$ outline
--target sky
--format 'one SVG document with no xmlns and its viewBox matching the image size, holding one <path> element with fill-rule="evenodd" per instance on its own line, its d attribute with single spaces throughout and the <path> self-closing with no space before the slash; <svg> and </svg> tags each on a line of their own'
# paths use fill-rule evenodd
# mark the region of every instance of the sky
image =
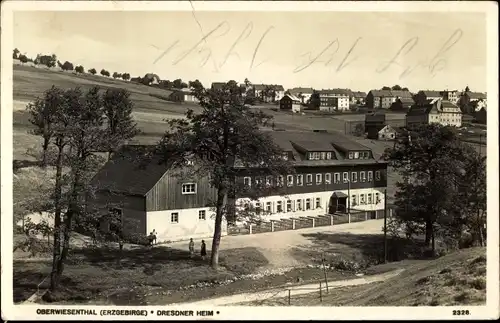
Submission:
<svg viewBox="0 0 500 323">
<path fill-rule="evenodd" d="M 415 91 L 427 89 L 436 90 L 453 89 L 462 90 L 468 85 L 472 91 L 486 91 L 486 16 L 482 13 L 462 12 L 246 12 L 195 11 L 139 12 L 52 11 L 14 12 L 14 47 L 34 58 L 37 53 L 56 54 L 61 62 L 69 61 L 87 68 L 106 69 L 111 72 L 130 73 L 133 77 L 155 72 L 162 79 L 200 80 L 204 85 L 231 80 L 243 82 L 246 77 L 253 83 L 282 84 L 285 88 L 298 87 L 312 87 L 316 89 L 347 88 L 358 91 L 367 91 L 397 84 Z"/>
</svg>

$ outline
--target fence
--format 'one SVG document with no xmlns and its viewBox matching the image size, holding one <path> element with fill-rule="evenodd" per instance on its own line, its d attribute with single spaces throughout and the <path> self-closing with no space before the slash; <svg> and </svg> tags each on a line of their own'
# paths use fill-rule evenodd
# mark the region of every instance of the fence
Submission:
<svg viewBox="0 0 500 323">
<path fill-rule="evenodd" d="M 313 217 L 299 217 L 276 220 L 272 220 L 268 222 L 254 223 L 242 226 L 232 226 L 228 227 L 228 234 L 233 235 L 256 234 L 261 233 L 283 231 L 334 225 L 348 223 L 359 222 L 374 219 L 379 219 L 384 217 L 384 210 L 379 210 L 371 212 L 368 211 L 352 210 L 349 217 L 346 213 L 339 213 L 332 215 L 321 215 Z M 393 212 L 392 208 L 388 208 L 388 217 L 391 217 Z"/>
</svg>

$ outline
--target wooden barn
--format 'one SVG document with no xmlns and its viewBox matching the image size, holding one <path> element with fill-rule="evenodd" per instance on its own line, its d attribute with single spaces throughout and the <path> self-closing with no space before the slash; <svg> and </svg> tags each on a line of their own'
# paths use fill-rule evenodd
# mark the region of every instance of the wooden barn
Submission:
<svg viewBox="0 0 500 323">
<path fill-rule="evenodd" d="M 87 207 L 98 208 L 102 214 L 110 211 L 121 213 L 124 233 L 147 234 L 156 229 L 158 242 L 185 240 L 191 238 L 207 238 L 213 236 L 214 224 L 214 213 L 212 208 L 207 205 L 209 201 L 214 201 L 216 191 L 209 184 L 208 178 L 191 178 L 179 175 L 177 171 L 171 170 L 168 164 L 160 163 L 160 157 L 150 153 L 152 146 L 134 145 L 129 145 L 124 147 L 109 160 L 92 180 L 91 185 L 95 188 L 95 192 L 92 196 L 87 198 Z M 223 222 L 223 236 L 227 231 L 227 225 Z M 106 229 L 106 224 L 100 227 Z"/>
</svg>

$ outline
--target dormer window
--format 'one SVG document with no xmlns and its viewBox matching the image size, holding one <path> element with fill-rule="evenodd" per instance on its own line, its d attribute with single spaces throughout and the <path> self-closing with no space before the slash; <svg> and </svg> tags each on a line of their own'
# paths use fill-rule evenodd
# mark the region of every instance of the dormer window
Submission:
<svg viewBox="0 0 500 323">
<path fill-rule="evenodd" d="M 354 153 L 353 152 L 349 152 L 348 157 L 348 159 L 353 159 L 354 155 Z"/>
<path fill-rule="evenodd" d="M 326 159 L 328 160 L 332 159 L 332 153 L 331 152 L 327 152 L 326 155 Z"/>
<path fill-rule="evenodd" d="M 288 161 L 288 152 L 284 152 L 282 155 L 282 159 L 286 161 L 287 159 Z"/>
<path fill-rule="evenodd" d="M 354 152 L 354 159 L 358 159 L 359 157 L 359 152 Z"/>
</svg>

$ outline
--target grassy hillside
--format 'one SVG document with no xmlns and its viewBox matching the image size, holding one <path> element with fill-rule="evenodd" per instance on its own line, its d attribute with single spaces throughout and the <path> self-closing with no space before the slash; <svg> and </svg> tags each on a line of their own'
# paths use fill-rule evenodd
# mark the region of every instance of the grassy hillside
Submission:
<svg viewBox="0 0 500 323">
<path fill-rule="evenodd" d="M 317 293 L 292 296 L 291 306 L 385 306 L 389 304 L 393 306 L 436 306 L 459 305 L 485 305 L 486 299 L 486 248 L 471 248 L 458 251 L 435 260 L 424 261 L 412 264 L 400 275 L 389 279 L 383 282 L 353 287 L 335 289 L 328 294 L 323 293 L 323 302 L 321 302 Z M 261 306 L 281 306 L 288 305 L 288 299 L 271 299 L 259 304 Z M 397 262 L 381 266 L 389 266 L 397 268 Z"/>
</svg>

